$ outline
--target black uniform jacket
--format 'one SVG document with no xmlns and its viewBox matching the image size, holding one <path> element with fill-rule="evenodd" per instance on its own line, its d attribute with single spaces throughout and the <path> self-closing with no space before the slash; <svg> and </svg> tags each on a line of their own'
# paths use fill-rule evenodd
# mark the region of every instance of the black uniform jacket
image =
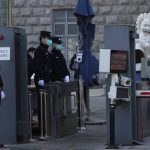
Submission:
<svg viewBox="0 0 150 150">
<path fill-rule="evenodd" d="M 51 56 L 50 58 L 51 62 L 52 76 L 52 80 L 53 82 L 58 81 L 64 81 L 65 76 L 69 75 L 69 73 L 65 59 L 63 55 L 60 50 L 53 49 L 50 54 L 52 54 L 49 56 Z"/>
<path fill-rule="evenodd" d="M 31 77 L 33 74 L 34 72 L 35 74 L 35 69 L 34 62 L 33 58 L 28 54 L 27 53 L 28 65 L 28 83 L 30 86 L 31 82 Z"/>
<path fill-rule="evenodd" d="M 39 48 L 38 46 L 34 54 L 34 58 L 35 72 L 35 84 L 38 85 L 38 81 L 40 80 L 44 80 L 46 84 L 47 83 L 51 80 L 51 71 L 49 58 L 51 57 L 49 57 L 50 53 L 48 51 L 48 46 L 42 43 L 40 43 Z"/>
<path fill-rule="evenodd" d="M 0 74 L 0 90 L 4 89 L 3 88 L 3 82 Z"/>
</svg>

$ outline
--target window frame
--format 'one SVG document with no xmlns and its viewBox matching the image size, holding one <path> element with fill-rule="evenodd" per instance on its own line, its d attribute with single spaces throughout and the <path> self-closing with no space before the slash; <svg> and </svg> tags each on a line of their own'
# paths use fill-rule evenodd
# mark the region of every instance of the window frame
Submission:
<svg viewBox="0 0 150 150">
<path fill-rule="evenodd" d="M 53 23 L 53 35 L 56 36 L 60 37 L 64 39 L 65 39 L 65 49 L 63 50 L 64 56 L 65 56 L 67 61 L 68 61 L 68 50 L 69 52 L 68 45 L 68 39 L 71 38 L 76 38 L 77 40 L 78 35 L 78 31 L 76 35 L 74 34 L 68 34 L 68 25 L 70 24 L 77 25 L 77 22 L 72 22 L 74 21 L 68 22 L 68 11 L 73 10 L 73 8 L 68 8 L 66 9 L 53 9 L 53 14 L 52 12 L 53 16 L 53 19 L 52 17 Z M 60 11 L 58 10 L 65 11 L 65 22 L 55 22 L 55 18 L 54 14 L 56 11 Z M 63 24 L 65 27 L 65 32 L 64 33 L 66 34 L 62 35 L 58 35 L 60 34 L 56 35 L 55 33 L 56 33 L 55 27 L 58 23 L 59 26 L 59 24 Z"/>
</svg>

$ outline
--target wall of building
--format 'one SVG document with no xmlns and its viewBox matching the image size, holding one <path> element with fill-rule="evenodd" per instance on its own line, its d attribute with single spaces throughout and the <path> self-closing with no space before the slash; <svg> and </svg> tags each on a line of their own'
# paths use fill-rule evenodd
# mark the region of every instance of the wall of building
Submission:
<svg viewBox="0 0 150 150">
<path fill-rule="evenodd" d="M 7 14 L 8 11 L 7 6 L 8 8 L 8 4 L 6 0 L 1 0 L 0 3 L 0 26 L 7 26 L 8 20 L 7 15 L 8 17 L 8 12 Z"/>
<path fill-rule="evenodd" d="M 36 47 L 39 42 L 39 34 L 41 30 L 53 31 L 52 30 L 52 9 L 67 8 L 73 8 L 75 5 L 75 1 L 71 0 L 13 0 L 13 7 L 12 11 L 13 17 L 13 26 L 21 27 L 26 29 L 27 35 L 28 47 L 30 46 L 34 46 Z"/>
<path fill-rule="evenodd" d="M 13 4 L 13 25 L 19 27 L 25 28 L 27 33 L 28 47 L 31 46 L 37 46 L 39 39 L 39 34 L 41 30 L 45 30 L 52 31 L 52 9 L 67 8 L 75 8 L 76 4 L 78 0 L 12 0 Z M 94 52 L 98 52 L 99 48 L 103 48 L 103 39 L 104 25 L 115 24 L 130 24 L 135 25 L 136 20 L 137 16 L 141 13 L 148 12 L 150 12 L 150 0 L 91 0 L 95 14 L 95 16 L 92 22 L 96 24 L 96 34 L 93 49 Z"/>
</svg>

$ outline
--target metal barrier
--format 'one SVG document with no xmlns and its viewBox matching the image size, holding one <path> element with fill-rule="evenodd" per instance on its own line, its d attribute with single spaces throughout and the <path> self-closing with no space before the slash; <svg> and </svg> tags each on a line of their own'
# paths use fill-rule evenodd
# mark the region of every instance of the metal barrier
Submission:
<svg viewBox="0 0 150 150">
<path fill-rule="evenodd" d="M 74 106 L 75 102 L 76 104 L 76 83 L 74 82 L 65 83 L 61 82 L 62 83 L 52 83 L 45 86 L 44 89 L 45 90 L 47 91 L 47 100 L 48 98 L 47 105 L 48 112 L 47 116 L 48 120 L 47 119 L 48 124 L 47 131 L 48 129 L 48 134 L 53 137 L 61 137 L 69 135 L 74 133 L 77 132 L 77 128 L 76 111 L 75 109 L 78 107 Z"/>
<path fill-rule="evenodd" d="M 41 106 L 40 110 L 41 109 L 40 113 L 41 119 L 40 125 L 41 129 L 40 128 L 41 134 L 40 139 L 43 140 L 47 139 L 48 138 L 47 127 L 47 91 L 45 90 L 40 89 L 40 108 Z"/>
<path fill-rule="evenodd" d="M 45 138 L 48 138 L 47 127 L 47 92 L 44 92 L 44 102 L 45 106 L 44 104 L 45 112 L 44 110 L 45 114 L 44 113 L 45 118 L 44 120 L 45 122 Z"/>
<path fill-rule="evenodd" d="M 140 81 L 142 82 L 137 82 L 136 87 L 137 87 L 136 91 L 136 95 L 137 111 L 138 124 L 137 127 L 138 133 L 137 137 L 138 135 L 138 140 L 142 142 L 143 142 L 144 138 L 148 136 L 150 136 L 150 120 L 149 122 L 150 118 L 150 82 L 148 81 Z"/>
<path fill-rule="evenodd" d="M 86 129 L 85 126 L 84 121 L 85 123 L 84 114 L 84 100 L 83 89 L 84 91 L 83 86 L 83 81 L 81 80 L 77 81 L 80 83 L 78 83 L 79 85 L 78 89 L 79 87 L 78 91 L 79 97 L 78 101 L 79 105 L 79 110 L 77 110 L 81 112 L 79 114 L 81 115 L 77 117 L 79 117 L 79 122 L 78 126 L 80 129 L 81 130 L 85 130 Z"/>
<path fill-rule="evenodd" d="M 50 125 L 52 129 L 54 129 L 54 124 L 53 123 L 54 117 L 55 116 L 51 115 L 51 124 Z M 50 93 L 50 106 L 53 106 L 53 102 L 52 93 Z M 50 114 L 53 114 L 53 110 L 54 112 L 53 107 L 51 107 L 50 112 Z M 51 136 L 54 136 L 54 131 L 55 130 L 51 130 Z"/>
<path fill-rule="evenodd" d="M 32 135 L 32 116 L 33 118 L 32 114 L 32 110 L 31 99 L 31 95 L 32 95 L 31 91 L 28 91 L 28 97 L 29 111 L 29 135 L 30 133 L 29 137 L 30 135 L 29 141 L 34 141 Z"/>
<path fill-rule="evenodd" d="M 77 103 L 76 96 L 76 91 L 77 91 L 75 83 L 71 82 L 72 83 L 52 83 L 47 85 L 46 84 L 44 88 L 39 90 L 39 103 L 40 107 L 38 111 L 40 112 L 39 116 L 40 120 L 39 124 L 40 128 L 40 135 L 39 139 L 42 140 L 46 140 L 49 136 L 56 137 L 60 137 L 72 134 L 76 132 L 77 131 L 77 127 L 76 114 L 77 110 L 76 101 Z M 30 141 L 33 141 L 32 128 L 32 118 L 33 120 L 32 107 L 33 107 L 31 102 L 32 96 L 32 90 L 29 89 L 28 94 L 29 104 L 29 108 L 30 128 Z M 81 104 L 82 108 L 84 105 Z"/>
<path fill-rule="evenodd" d="M 1 104 L 1 88 L 0 90 L 0 106 Z"/>
<path fill-rule="evenodd" d="M 40 115 L 41 118 L 40 123 L 40 140 L 44 140 L 48 138 L 47 129 L 47 91 L 41 89 L 40 91 L 39 89 L 40 99 L 40 110 L 41 108 Z M 31 141 L 35 141 L 36 139 L 33 138 L 32 131 L 32 122 L 33 116 L 32 111 L 33 113 L 32 106 L 32 98 L 31 98 L 33 93 L 31 92 L 35 90 L 35 87 L 29 87 L 28 90 L 28 96 L 29 112 L 29 125 L 30 131 L 29 135 L 30 133 L 29 137 L 30 136 L 29 140 Z"/>
<path fill-rule="evenodd" d="M 44 138 L 43 134 L 44 136 L 43 129 L 43 100 L 42 95 L 43 97 L 43 93 L 44 92 L 40 91 L 40 111 L 41 109 L 40 114 L 40 118 L 41 118 L 40 122 L 40 126 L 41 130 L 40 128 L 41 134 L 40 139 L 44 139 Z"/>
</svg>

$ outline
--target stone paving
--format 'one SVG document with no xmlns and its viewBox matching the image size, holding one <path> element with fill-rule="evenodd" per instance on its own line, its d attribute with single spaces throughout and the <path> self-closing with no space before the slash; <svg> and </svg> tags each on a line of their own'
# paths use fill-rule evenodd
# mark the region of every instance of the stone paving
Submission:
<svg viewBox="0 0 150 150">
<path fill-rule="evenodd" d="M 76 134 L 69 136 L 61 138 L 50 138 L 46 141 L 37 141 L 24 144 L 10 145 L 6 145 L 5 148 L 1 148 L 0 150 L 101 150 L 106 148 L 107 139 L 106 138 L 106 125 L 98 126 L 91 125 L 87 125 L 85 131 L 81 131 L 79 130 Z M 91 107 L 91 115 L 90 119 L 96 121 L 105 120 L 105 98 L 106 97 L 102 96 L 103 90 L 97 90 L 96 96 L 92 96 L 90 97 Z M 146 137 L 148 138 L 145 138 L 143 144 L 141 145 L 125 146 L 121 146 L 118 148 L 123 149 L 135 149 L 139 150 L 150 149 L 150 137 Z"/>
</svg>

